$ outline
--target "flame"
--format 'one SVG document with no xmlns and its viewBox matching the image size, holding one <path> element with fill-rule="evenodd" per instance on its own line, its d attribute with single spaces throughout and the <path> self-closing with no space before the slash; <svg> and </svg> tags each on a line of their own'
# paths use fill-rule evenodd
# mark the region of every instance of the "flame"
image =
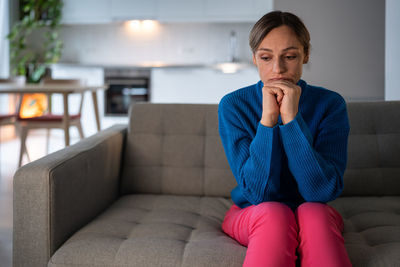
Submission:
<svg viewBox="0 0 400 267">
<path fill-rule="evenodd" d="M 47 98 L 46 94 L 39 93 L 35 93 L 33 94 L 24 94 L 22 100 L 21 107 L 19 115 L 22 118 L 30 118 L 40 116 L 44 114 L 47 109 Z"/>
</svg>

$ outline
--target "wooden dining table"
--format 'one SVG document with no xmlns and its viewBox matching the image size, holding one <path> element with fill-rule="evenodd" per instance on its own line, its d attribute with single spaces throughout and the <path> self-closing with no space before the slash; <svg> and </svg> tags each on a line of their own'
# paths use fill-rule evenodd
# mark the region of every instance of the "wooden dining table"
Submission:
<svg viewBox="0 0 400 267">
<path fill-rule="evenodd" d="M 24 94 L 43 93 L 51 95 L 52 94 L 61 94 L 63 97 L 63 120 L 68 130 L 69 128 L 69 104 L 68 97 L 70 94 L 83 93 L 88 91 L 91 92 L 92 99 L 96 123 L 97 129 L 99 132 L 101 128 L 99 112 L 97 97 L 97 91 L 106 89 L 108 85 L 90 85 L 78 84 L 80 85 L 72 84 L 58 84 L 54 83 L 50 84 L 30 84 L 0 83 L 0 94 L 17 94 L 21 95 L 20 99 L 22 101 L 22 95 Z M 69 131 L 66 131 L 66 135 L 65 138 L 67 147 L 69 144 Z M 19 114 L 21 107 L 21 102 L 20 100 L 17 108 L 17 114 Z"/>
</svg>

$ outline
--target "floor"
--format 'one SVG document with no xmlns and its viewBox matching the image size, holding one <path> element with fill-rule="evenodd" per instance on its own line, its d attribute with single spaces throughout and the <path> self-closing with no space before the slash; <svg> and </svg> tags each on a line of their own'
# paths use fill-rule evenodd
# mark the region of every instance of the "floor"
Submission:
<svg viewBox="0 0 400 267">
<path fill-rule="evenodd" d="M 18 138 L 0 142 L 0 267 L 8 267 L 12 266 L 12 226 L 13 212 L 12 208 L 13 182 L 13 176 L 17 168 L 20 144 Z M 30 132 L 27 141 L 27 146 L 31 160 L 34 160 L 42 157 L 47 154 L 46 131 L 44 130 L 37 130 Z M 52 130 L 50 136 L 48 144 L 48 149 L 49 153 L 62 149 L 64 146 L 63 132 L 59 130 Z M 71 131 L 71 144 L 75 143 L 79 140 L 77 131 L 76 133 L 73 128 Z M 25 157 L 23 163 L 27 163 L 27 159 Z"/>
</svg>

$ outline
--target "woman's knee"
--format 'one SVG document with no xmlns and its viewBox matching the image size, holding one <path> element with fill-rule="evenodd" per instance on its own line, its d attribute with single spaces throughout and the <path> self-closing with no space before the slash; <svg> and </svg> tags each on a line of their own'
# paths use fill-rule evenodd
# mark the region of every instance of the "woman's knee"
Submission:
<svg viewBox="0 0 400 267">
<path fill-rule="evenodd" d="M 302 204 L 297 208 L 296 213 L 297 222 L 300 228 L 304 230 L 304 227 L 308 226 L 308 228 L 312 229 L 319 224 L 328 226 L 330 225 L 334 225 L 340 229 L 343 228 L 343 222 L 341 217 L 339 213 L 335 209 L 324 203 L 307 202 Z"/>
<path fill-rule="evenodd" d="M 315 215 L 322 214 L 326 212 L 328 205 L 323 203 L 313 202 L 306 202 L 302 204 L 297 208 L 296 213 L 302 215 L 308 215 L 306 214 Z"/>
<path fill-rule="evenodd" d="M 277 202 L 264 202 L 259 204 L 252 207 L 252 212 L 251 219 L 253 223 L 260 224 L 266 224 L 270 226 L 273 225 L 279 225 L 284 227 L 286 225 L 296 225 L 296 220 L 293 212 L 287 205 Z"/>
</svg>

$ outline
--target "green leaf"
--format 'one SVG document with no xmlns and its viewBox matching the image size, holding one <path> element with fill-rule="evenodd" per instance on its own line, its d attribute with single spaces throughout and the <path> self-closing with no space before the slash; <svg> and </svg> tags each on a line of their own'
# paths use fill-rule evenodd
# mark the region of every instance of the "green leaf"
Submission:
<svg viewBox="0 0 400 267">
<path fill-rule="evenodd" d="M 34 82 L 38 82 L 44 74 L 46 69 L 46 65 L 41 65 L 36 69 L 34 70 L 31 76 L 32 81 Z"/>
<path fill-rule="evenodd" d="M 63 43 L 57 30 L 60 26 L 62 14 L 63 0 L 18 0 L 22 7 L 22 15 L 21 20 L 14 23 L 7 37 L 10 45 L 10 65 L 13 73 L 24 74 L 28 65 L 34 68 L 30 79 L 41 79 L 40 73 L 45 69 L 46 63 L 56 62 L 60 59 L 63 47 Z M 29 41 L 34 34 L 36 39 L 41 38 L 42 46 L 38 48 L 33 47 Z"/>
</svg>

